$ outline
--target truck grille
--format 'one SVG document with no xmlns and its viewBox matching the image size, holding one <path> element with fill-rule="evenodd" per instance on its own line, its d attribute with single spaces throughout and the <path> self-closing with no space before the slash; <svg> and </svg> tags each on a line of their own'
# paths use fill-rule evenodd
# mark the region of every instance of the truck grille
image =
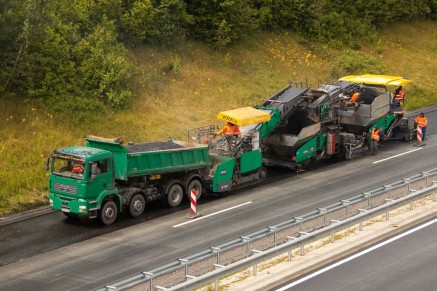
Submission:
<svg viewBox="0 0 437 291">
<path fill-rule="evenodd" d="M 77 186 L 69 185 L 56 182 L 54 184 L 54 188 L 56 191 L 65 192 L 63 193 L 77 194 Z"/>
</svg>

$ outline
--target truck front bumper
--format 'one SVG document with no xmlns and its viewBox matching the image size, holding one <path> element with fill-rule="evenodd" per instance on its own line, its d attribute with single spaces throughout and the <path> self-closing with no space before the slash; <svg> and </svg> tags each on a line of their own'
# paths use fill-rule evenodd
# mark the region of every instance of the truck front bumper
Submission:
<svg viewBox="0 0 437 291">
<path fill-rule="evenodd" d="M 56 195 L 50 192 L 49 197 L 50 204 L 52 208 L 52 209 L 62 211 L 66 213 L 71 213 L 79 215 L 88 215 L 89 213 L 89 204 L 87 200 L 83 199 L 61 197 Z"/>
</svg>

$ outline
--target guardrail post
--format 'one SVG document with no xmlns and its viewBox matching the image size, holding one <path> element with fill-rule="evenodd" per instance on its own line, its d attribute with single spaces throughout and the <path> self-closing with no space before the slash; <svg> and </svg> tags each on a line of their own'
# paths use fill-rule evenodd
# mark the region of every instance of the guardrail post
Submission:
<svg viewBox="0 0 437 291">
<path fill-rule="evenodd" d="M 219 287 L 219 280 L 217 280 L 219 279 L 215 280 L 215 291 L 218 291 Z M 218 264 L 214 264 L 215 269 L 224 268 L 225 266 Z"/>
<path fill-rule="evenodd" d="M 250 240 L 252 240 L 248 237 L 241 236 L 242 241 L 245 242 L 246 242 L 246 257 L 249 257 L 250 255 Z"/>
<path fill-rule="evenodd" d="M 389 219 L 389 217 L 390 207 L 387 207 L 385 219 L 387 222 Z M 386 202 L 392 202 L 395 200 L 391 199 L 385 199 Z"/>
<path fill-rule="evenodd" d="M 431 175 L 427 172 L 422 172 L 420 173 L 426 177 L 426 187 L 430 186 L 429 185 L 428 182 L 429 184 L 429 175 Z"/>
<path fill-rule="evenodd" d="M 216 247 L 211 247 L 211 250 L 217 254 L 216 257 L 216 264 L 220 264 L 220 255 L 221 249 Z"/>
<path fill-rule="evenodd" d="M 371 205 L 371 198 L 372 194 L 368 192 L 363 192 L 363 196 L 367 198 L 368 200 L 368 208 L 372 208 Z"/>
<path fill-rule="evenodd" d="M 150 279 L 149 282 L 149 290 L 152 290 L 153 286 L 153 278 L 154 274 L 149 272 L 143 272 L 141 273 L 145 276 L 143 277 L 146 278 Z"/>
<path fill-rule="evenodd" d="M 341 200 L 342 203 L 346 205 L 346 218 L 349 218 L 349 211 L 350 201 L 346 200 Z"/>
<path fill-rule="evenodd" d="M 408 178 L 404 178 L 403 180 L 405 184 L 406 182 L 408 185 L 408 194 L 410 194 L 411 181 L 412 180 Z"/>
<path fill-rule="evenodd" d="M 301 243 L 300 250 L 300 256 L 304 256 L 305 255 L 304 250 L 304 243 Z M 310 233 L 304 232 L 299 232 L 299 235 L 307 235 Z"/>
<path fill-rule="evenodd" d="M 276 246 L 277 242 L 277 231 L 278 229 L 276 227 L 268 226 L 270 232 L 274 232 L 274 246 Z"/>
<path fill-rule="evenodd" d="M 301 217 L 294 217 L 295 220 L 298 224 L 299 222 L 299 231 L 302 231 L 302 226 L 303 218 Z"/>
<path fill-rule="evenodd" d="M 318 209 L 324 216 L 324 227 L 328 226 L 327 225 L 327 209 L 325 208 L 318 208 Z"/>
<path fill-rule="evenodd" d="M 288 250 L 288 261 L 291 261 L 292 255 L 293 248 L 292 250 L 292 248 Z M 296 237 L 287 236 L 288 241 L 292 240 L 296 240 Z"/>
<path fill-rule="evenodd" d="M 387 197 L 389 199 L 393 198 L 390 196 L 392 196 L 391 192 L 392 186 L 386 185 L 384 185 L 385 190 L 389 190 L 386 192 L 388 192 Z"/>
<path fill-rule="evenodd" d="M 335 239 L 335 231 L 333 230 L 331 230 L 331 243 L 334 243 Z M 341 221 L 337 220 L 332 220 L 331 218 L 331 224 L 334 223 L 338 223 Z"/>
<path fill-rule="evenodd" d="M 361 220 L 359 224 L 359 231 L 362 231 L 363 229 L 363 220 Z M 363 213 L 367 213 L 369 211 L 365 209 L 358 209 L 359 212 L 361 213 L 365 212 Z"/>
<path fill-rule="evenodd" d="M 253 267 L 253 276 L 257 276 L 257 264 L 255 263 Z M 260 253 L 263 251 L 256 250 L 252 250 L 252 252 L 256 253 Z"/>
<path fill-rule="evenodd" d="M 185 271 L 185 277 L 187 280 L 188 272 L 188 264 L 189 260 L 185 259 L 178 259 L 178 260 L 182 266 L 183 265 L 184 265 Z"/>
</svg>

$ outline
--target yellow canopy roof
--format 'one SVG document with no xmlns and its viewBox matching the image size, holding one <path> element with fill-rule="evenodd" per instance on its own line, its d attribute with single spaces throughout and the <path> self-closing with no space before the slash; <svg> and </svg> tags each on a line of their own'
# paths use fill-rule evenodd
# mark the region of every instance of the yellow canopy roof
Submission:
<svg viewBox="0 0 437 291">
<path fill-rule="evenodd" d="M 243 126 L 260 123 L 270 120 L 270 114 L 264 111 L 260 110 L 250 107 L 241 108 L 227 111 L 219 112 L 217 118 L 230 122 L 239 126 Z"/>
<path fill-rule="evenodd" d="M 412 80 L 405 79 L 400 76 L 380 75 L 364 74 L 366 75 L 354 76 L 356 75 L 351 75 L 340 78 L 339 81 L 346 81 L 356 83 L 360 83 L 372 85 L 396 86 L 403 86 L 407 84 L 412 82 Z"/>
</svg>

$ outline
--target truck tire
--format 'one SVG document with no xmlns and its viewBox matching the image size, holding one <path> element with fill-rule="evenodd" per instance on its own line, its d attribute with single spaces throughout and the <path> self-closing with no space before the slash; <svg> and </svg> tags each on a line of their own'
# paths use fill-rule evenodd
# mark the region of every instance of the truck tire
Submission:
<svg viewBox="0 0 437 291">
<path fill-rule="evenodd" d="M 111 200 L 109 200 L 104 203 L 99 213 L 99 219 L 101 223 L 105 225 L 109 225 L 111 224 L 116 220 L 118 212 L 117 210 L 117 206 L 115 202 Z"/>
<path fill-rule="evenodd" d="M 183 198 L 183 190 L 181 185 L 179 184 L 173 184 L 173 185 L 169 187 L 167 192 L 166 195 L 166 201 L 168 205 L 169 206 L 173 208 L 179 206 Z"/>
<path fill-rule="evenodd" d="M 191 191 L 194 190 L 197 192 L 196 196 L 196 200 L 199 200 L 201 196 L 203 189 L 201 181 L 200 181 L 197 179 L 193 179 L 188 185 L 186 191 L 187 189 L 186 194 L 189 201 L 191 196 Z"/>
<path fill-rule="evenodd" d="M 129 204 L 129 212 L 132 217 L 138 217 L 143 214 L 145 207 L 145 199 L 143 195 L 139 194 L 135 194 L 132 198 Z"/>
</svg>

